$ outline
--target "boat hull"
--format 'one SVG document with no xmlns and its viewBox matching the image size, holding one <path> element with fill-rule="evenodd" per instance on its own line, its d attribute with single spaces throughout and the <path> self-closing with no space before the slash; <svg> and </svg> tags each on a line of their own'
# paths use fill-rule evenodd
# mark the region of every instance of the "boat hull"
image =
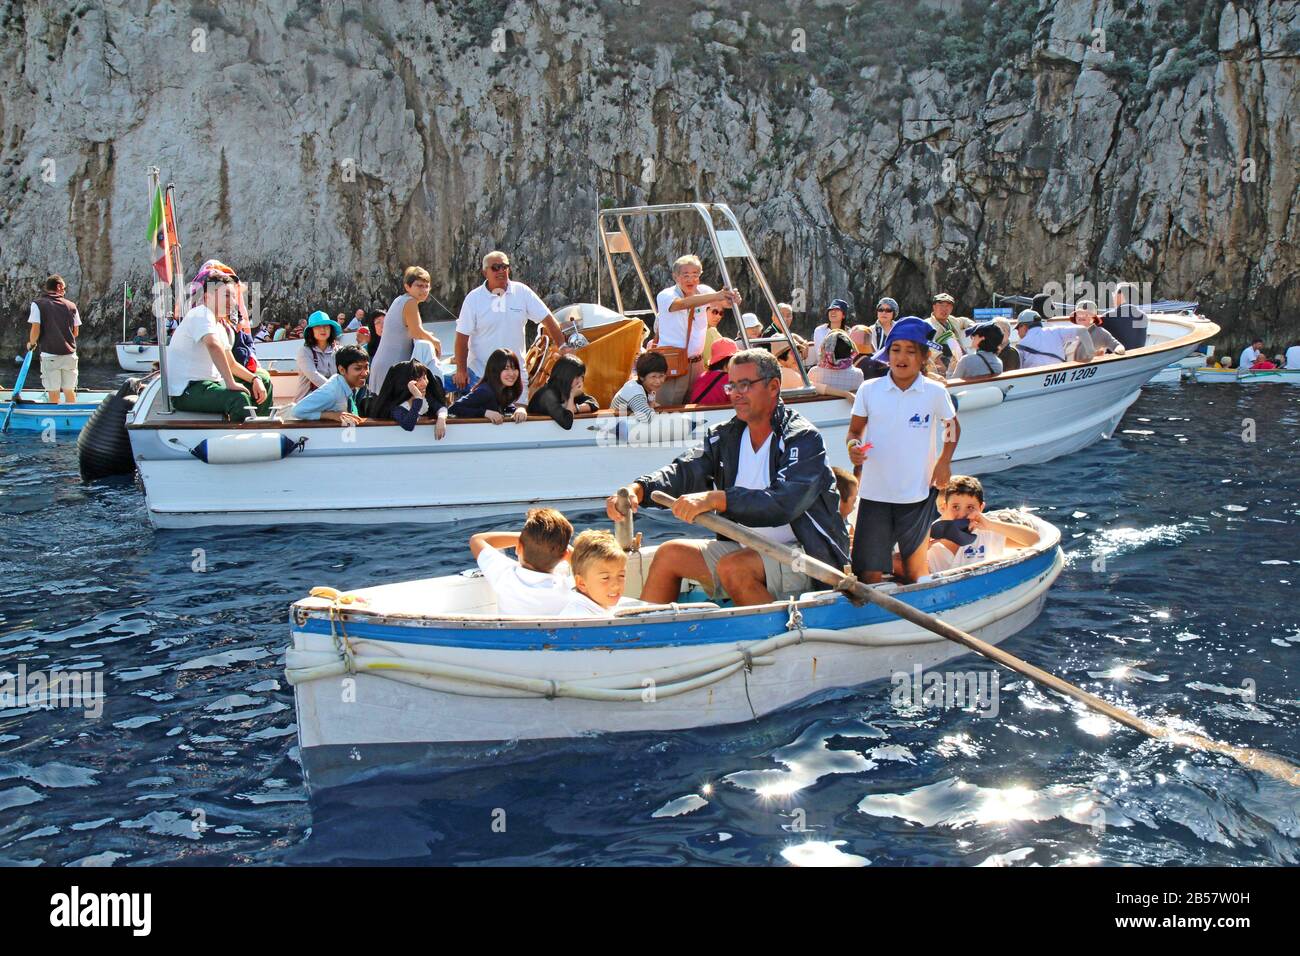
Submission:
<svg viewBox="0 0 1300 956">
<path fill-rule="evenodd" d="M 371 770 L 472 755 L 493 743 L 555 740 L 604 733 L 671 731 L 744 722 L 825 693 L 934 667 L 968 653 L 964 648 L 889 615 L 873 605 L 857 608 L 840 596 L 801 602 L 805 643 L 791 643 L 757 661 L 749 672 L 739 671 L 710 684 L 668 698 L 642 692 L 633 700 L 589 700 L 564 697 L 483 696 L 432 689 L 365 673 L 294 683 L 302 761 L 312 787 L 331 786 Z M 562 626 L 513 632 L 508 623 L 489 633 L 439 629 L 436 621 L 367 627 L 351 618 L 345 626 L 360 661 L 368 653 L 559 681 L 591 680 L 601 675 L 637 675 L 755 646 L 772 635 L 791 634 L 789 606 L 776 605 L 763 609 L 736 609 L 720 621 L 685 620 L 659 625 L 604 626 L 598 635 L 584 639 L 579 629 Z M 1053 535 L 1047 546 L 1024 558 L 969 573 L 953 581 L 899 589 L 894 595 L 994 644 L 1025 628 L 1038 616 L 1064 561 Z M 295 616 L 289 665 L 338 657 L 329 630 L 318 618 Z M 868 646 L 821 642 L 816 634 L 847 632 Z M 626 681 L 632 687 L 648 687 L 633 676 Z"/>
<path fill-rule="evenodd" d="M 102 401 L 114 393 L 105 391 L 77 391 L 78 402 L 70 404 L 54 404 L 42 400 L 46 397 L 44 392 L 24 389 L 22 393 L 23 401 L 14 407 L 9 424 L 10 431 L 54 434 L 54 436 L 78 433 L 89 419 Z M 12 391 L 0 391 L 0 409 L 6 408 L 11 399 Z"/>
</svg>

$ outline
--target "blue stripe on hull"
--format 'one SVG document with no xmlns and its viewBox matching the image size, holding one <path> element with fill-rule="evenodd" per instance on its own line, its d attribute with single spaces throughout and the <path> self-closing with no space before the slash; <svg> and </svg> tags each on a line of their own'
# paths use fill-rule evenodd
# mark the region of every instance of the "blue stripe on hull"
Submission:
<svg viewBox="0 0 1300 956">
<path fill-rule="evenodd" d="M 39 432 L 45 429 L 48 421 L 52 420 L 57 431 L 80 431 L 98 405 L 84 406 L 84 412 L 80 406 L 72 406 L 73 411 L 70 415 L 65 411 L 55 412 L 52 405 L 50 411 L 36 410 L 29 405 L 15 410 L 10 422 L 10 431 Z"/>
<path fill-rule="evenodd" d="M 495 625 L 461 628 L 417 627 L 371 623 L 354 618 L 344 625 L 349 637 L 415 644 L 495 650 L 575 650 L 670 647 L 756 641 L 787 630 L 787 612 L 784 608 L 760 614 L 722 617 L 714 621 L 666 621 L 658 623 L 643 621 L 589 627 L 519 628 Z M 899 595 L 906 603 L 930 613 L 938 613 L 1012 589 L 1045 573 L 1055 561 L 1055 548 L 1016 564 L 945 585 Z M 805 627 L 835 630 L 890 622 L 897 619 L 876 605 L 854 606 L 843 597 L 833 604 L 802 609 Z M 295 629 L 302 633 L 330 635 L 330 621 L 313 615 Z"/>
</svg>

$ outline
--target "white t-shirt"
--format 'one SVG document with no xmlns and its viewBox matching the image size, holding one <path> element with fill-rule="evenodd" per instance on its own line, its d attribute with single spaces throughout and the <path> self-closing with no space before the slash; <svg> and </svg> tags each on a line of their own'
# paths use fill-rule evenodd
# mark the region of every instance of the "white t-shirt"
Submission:
<svg viewBox="0 0 1300 956">
<path fill-rule="evenodd" d="M 1078 338 L 1079 330 L 1077 326 L 1065 327 L 1034 326 L 1018 342 L 1022 369 L 1059 363 L 1067 360 L 1067 346 Z"/>
<path fill-rule="evenodd" d="M 363 320 L 354 316 L 348 323 L 344 330 L 346 332 L 356 331 L 361 327 Z"/>
<path fill-rule="evenodd" d="M 935 573 L 984 561 L 1000 558 L 1004 555 L 1005 536 L 996 532 L 984 530 L 976 532 L 976 541 L 958 548 L 954 554 L 943 543 L 937 541 L 932 544 L 927 556 L 930 572 Z"/>
<path fill-rule="evenodd" d="M 567 592 L 567 602 L 559 612 L 560 617 L 612 617 L 615 610 L 631 607 L 647 606 L 647 602 L 625 597 L 620 598 L 615 608 L 611 609 L 604 608 L 576 589 L 572 589 Z"/>
<path fill-rule="evenodd" d="M 231 348 L 232 342 L 226 330 L 208 307 L 200 303 L 187 313 L 168 342 L 166 358 L 169 396 L 178 397 L 192 381 L 225 381 L 201 340 L 209 334 L 215 334 L 227 350 Z"/>
<path fill-rule="evenodd" d="M 685 297 L 681 290 L 675 285 L 661 291 L 656 298 L 656 329 L 659 345 L 680 348 L 687 347 L 685 342 L 689 310 L 669 311 L 669 307 L 675 300 Z M 688 357 L 702 354 L 707 326 L 707 305 L 696 306 L 691 332 L 691 343 L 687 349 Z M 694 294 L 711 294 L 716 290 L 701 283 Z"/>
<path fill-rule="evenodd" d="M 1239 369 L 1250 369 L 1261 353 L 1254 349 L 1253 346 L 1248 345 L 1241 353 L 1238 365 Z"/>
<path fill-rule="evenodd" d="M 545 573 L 523 567 L 515 560 L 489 545 L 479 552 L 477 563 L 496 595 L 498 610 L 501 614 L 536 616 L 552 616 L 560 613 L 568 601 L 573 588 L 573 579 L 568 573 L 568 565 L 562 562 L 553 573 Z"/>
<path fill-rule="evenodd" d="M 767 489 L 770 485 L 770 452 L 773 434 L 769 434 L 758 450 L 753 449 L 748 425 L 740 437 L 740 452 L 735 486 L 757 490 Z M 788 544 L 798 540 L 789 523 L 773 527 L 751 527 L 754 531 L 777 543 Z"/>
<path fill-rule="evenodd" d="M 472 290 L 465 298 L 456 325 L 456 332 L 470 336 L 468 359 L 469 368 L 477 375 L 483 376 L 486 360 L 497 348 L 510 348 L 519 359 L 522 366 L 526 350 L 526 325 L 528 321 L 541 322 L 550 312 L 544 301 L 530 288 L 521 282 L 510 281 L 502 295 L 495 295 L 483 284 Z"/>
<path fill-rule="evenodd" d="M 1290 369 L 1300 369 L 1300 345 L 1293 345 L 1286 350 L 1285 357 L 1285 368 Z"/>
<path fill-rule="evenodd" d="M 856 393 L 852 414 L 868 419 L 862 441 L 874 446 L 867 450 L 859 487 L 859 497 L 878 502 L 909 504 L 921 501 L 928 496 L 942 430 L 940 423 L 956 418 L 956 412 L 945 386 L 920 374 L 905 392 L 896 385 L 891 373 L 865 382 Z"/>
</svg>

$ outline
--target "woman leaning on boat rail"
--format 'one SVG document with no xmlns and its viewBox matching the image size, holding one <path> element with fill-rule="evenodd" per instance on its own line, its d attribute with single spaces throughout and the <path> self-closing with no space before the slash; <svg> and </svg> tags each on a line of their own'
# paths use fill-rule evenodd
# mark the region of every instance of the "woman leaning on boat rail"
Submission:
<svg viewBox="0 0 1300 956">
<path fill-rule="evenodd" d="M 440 355 L 440 341 L 424 329 L 420 318 L 419 307 L 431 294 L 431 278 L 427 271 L 417 266 L 409 266 L 403 274 L 404 292 L 396 297 L 390 305 L 385 316 L 378 346 L 373 353 L 369 380 L 381 387 L 389 369 L 398 363 L 411 360 L 414 340 L 429 341 L 436 355 Z"/>
</svg>

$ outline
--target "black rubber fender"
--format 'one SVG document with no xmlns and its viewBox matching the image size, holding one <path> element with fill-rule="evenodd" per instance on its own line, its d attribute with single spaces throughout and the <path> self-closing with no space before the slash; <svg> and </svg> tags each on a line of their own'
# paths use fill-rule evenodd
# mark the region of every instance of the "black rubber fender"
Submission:
<svg viewBox="0 0 1300 956">
<path fill-rule="evenodd" d="M 79 434 L 77 444 L 80 474 L 83 480 L 92 481 L 109 476 L 134 474 L 135 466 L 125 420 L 146 385 L 142 379 L 130 378 L 114 394 L 105 399 L 93 413 Z"/>
</svg>

